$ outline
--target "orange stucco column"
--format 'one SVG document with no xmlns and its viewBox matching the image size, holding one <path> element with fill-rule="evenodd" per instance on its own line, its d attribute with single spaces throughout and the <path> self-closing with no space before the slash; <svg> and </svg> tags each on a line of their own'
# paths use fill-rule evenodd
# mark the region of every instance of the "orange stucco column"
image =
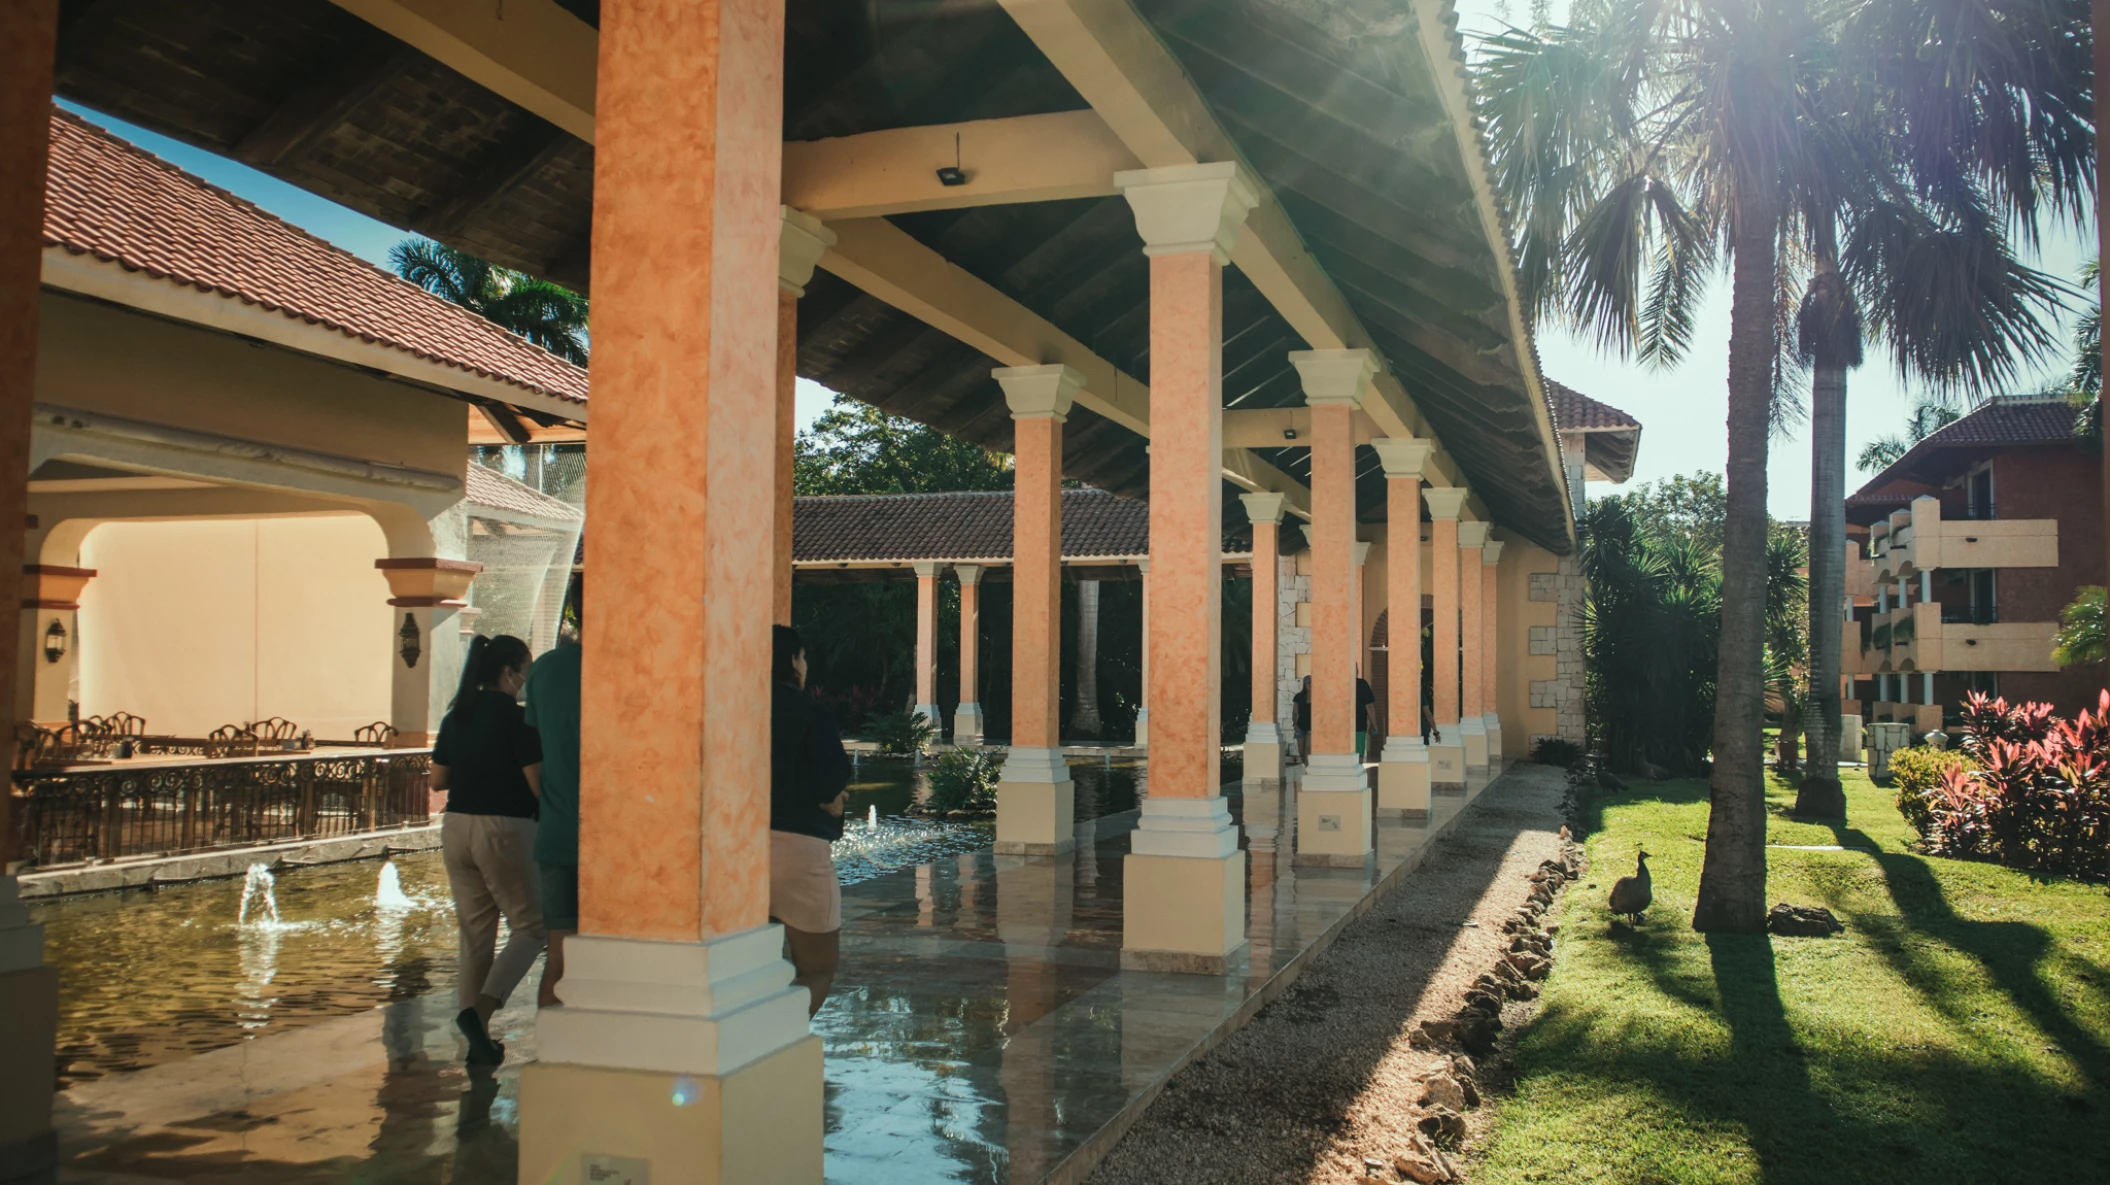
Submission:
<svg viewBox="0 0 2110 1185">
<path fill-rule="evenodd" d="M 1459 732 L 1465 747 L 1468 770 L 1483 770 L 1488 764 L 1484 707 L 1485 606 L 1480 570 L 1488 529 L 1486 522 L 1459 522 L 1458 560 L 1461 650 Z"/>
<path fill-rule="evenodd" d="M 1465 748 L 1460 721 L 1461 659 L 1459 516 L 1469 492 L 1462 488 L 1426 488 L 1422 495 L 1431 519 L 1431 595 L 1433 603 L 1432 651 L 1435 736 L 1429 746 L 1433 790 L 1463 790 L 1465 786 Z"/>
<path fill-rule="evenodd" d="M 942 565 L 934 562 L 918 562 L 913 565 L 916 577 L 917 595 L 915 661 L 915 713 L 929 721 L 935 736 L 942 731 L 941 717 L 936 701 L 937 579 Z"/>
<path fill-rule="evenodd" d="M 1082 387 L 1082 374 L 1065 366 L 1055 365 L 995 370 L 1014 421 L 1013 735 L 999 787 L 996 851 L 1017 854 L 1053 854 L 1074 848 L 1074 787 L 1059 747 L 1060 587 L 1062 429 L 1076 394 Z"/>
<path fill-rule="evenodd" d="M 1352 419 L 1378 369 L 1373 351 L 1361 349 L 1292 352 L 1310 411 L 1311 461 L 1311 709 L 1311 752 L 1300 792 L 1296 859 L 1298 863 L 1360 865 L 1371 849 L 1369 782 L 1356 748 L 1356 683 L 1360 638 L 1357 554 L 1358 547 Z"/>
<path fill-rule="evenodd" d="M 796 432 L 797 307 L 822 253 L 837 240 L 819 221 L 789 207 L 780 207 L 778 322 L 777 327 L 775 432 L 775 529 L 773 575 L 773 622 L 791 625 L 794 566 L 794 460 Z"/>
<path fill-rule="evenodd" d="M 1140 749 L 1147 749 L 1149 736 L 1150 636 L 1150 585 L 1149 581 L 1150 559 L 1146 556 L 1137 561 L 1139 577 L 1140 621 L 1139 633 L 1141 646 L 1139 703 L 1134 725 L 1133 745 Z"/>
<path fill-rule="evenodd" d="M 1257 201 L 1257 189 L 1234 162 L 1122 172 L 1114 180 L 1130 205 L 1150 265 L 1151 408 L 1148 687 L 1151 786 L 1125 863 L 1123 965 L 1134 968 L 1219 973 L 1245 941 L 1245 865 L 1219 784 L 1222 551 L 1222 272 L 1245 216 Z"/>
<path fill-rule="evenodd" d="M 1501 734 L 1498 673 L 1499 665 L 1498 591 L 1499 559 L 1504 543 L 1491 540 L 1481 548 L 1481 574 L 1483 644 L 1481 668 L 1483 689 L 1482 704 L 1491 768 L 1499 770 L 1504 762 Z"/>
<path fill-rule="evenodd" d="M 781 929 L 770 922 L 769 754 L 772 620 L 775 611 L 776 499 L 784 7 L 773 0 L 607 0 L 600 7 L 592 272 L 595 309 L 592 378 L 605 403 L 594 425 L 595 477 L 589 488 L 589 565 L 621 577 L 598 583 L 582 669 L 579 935 L 566 942 L 565 1005 L 538 1018 L 539 1059 L 522 1073 L 520 1180 L 574 1180 L 582 1155 L 688 1161 L 699 1179 L 753 1179 L 821 1181 L 822 1082 L 819 1043 L 806 1022 L 809 992 L 791 985 Z M 695 1106 L 669 1108 L 686 1078 Z M 766 1132 L 737 1116 L 771 1114 Z"/>
<path fill-rule="evenodd" d="M 0 524 L 0 571 L 17 572 L 23 565 L 40 294 L 41 244 L 58 5 L 55 0 L 25 0 L 8 5 L 0 21 Z M 17 901 L 17 880 L 6 872 L 17 840 L 5 794 L 0 792 L 0 1017 L 0 1165 L 27 1178 L 51 1173 L 56 1163 L 53 1063 L 57 1022 L 57 972 L 43 963 L 42 926 L 31 923 L 26 908 Z M 41 653 L 23 653 L 23 630 L 0 632 L 0 710 L 0 721 L 10 726 L 33 710 L 33 704 L 18 702 L 16 674 L 24 662 L 43 663 Z"/>
<path fill-rule="evenodd" d="M 1408 817 L 1425 817 L 1429 808 L 1430 756 L 1422 734 L 1422 664 L 1420 638 L 1423 576 L 1421 557 L 1421 477 L 1432 448 L 1430 441 L 1408 438 L 1384 438 L 1372 442 L 1385 471 L 1388 530 L 1386 556 L 1386 578 L 1388 625 L 1386 739 L 1378 776 L 1377 812 Z"/>
<path fill-rule="evenodd" d="M 1276 721 L 1279 614 L 1279 531 L 1286 497 L 1278 493 L 1249 493 L 1240 496 L 1252 528 L 1251 667 L 1250 718 L 1243 749 L 1243 778 L 1257 783 L 1282 778 L 1282 736 Z"/>
<path fill-rule="evenodd" d="M 979 700 L 979 591 L 983 568 L 977 565 L 956 565 L 955 570 L 960 586 L 960 701 L 955 712 L 953 740 L 956 745 L 980 745 L 984 737 L 984 716 Z"/>
</svg>

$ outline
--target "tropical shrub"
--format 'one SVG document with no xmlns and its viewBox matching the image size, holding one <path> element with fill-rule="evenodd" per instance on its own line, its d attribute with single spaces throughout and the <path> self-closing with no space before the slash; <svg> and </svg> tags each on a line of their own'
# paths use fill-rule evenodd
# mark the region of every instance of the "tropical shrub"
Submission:
<svg viewBox="0 0 2110 1185">
<path fill-rule="evenodd" d="M 1961 752 L 1940 750 L 1925 746 L 1911 746 L 1892 753 L 1890 768 L 1898 809 L 1907 822 L 1924 839 L 1934 827 L 1929 796 L 1941 785 L 1948 771 L 1977 768 L 1967 755 Z"/>
<path fill-rule="evenodd" d="M 882 712 L 885 696 L 881 690 L 861 685 L 853 685 L 845 689 L 833 689 L 811 686 L 812 694 L 832 712 L 841 728 L 851 730 L 862 728 L 871 717 Z"/>
<path fill-rule="evenodd" d="M 956 748 L 942 755 L 928 768 L 927 793 L 923 801 L 926 810 L 936 812 L 993 808 L 1002 762 L 991 750 Z"/>
<path fill-rule="evenodd" d="M 879 744 L 882 753 L 893 755 L 909 755 L 920 751 L 932 741 L 936 733 L 933 723 L 926 717 L 909 710 L 896 713 L 872 717 L 869 727 L 873 740 Z"/>
<path fill-rule="evenodd" d="M 2061 610 L 2061 626 L 2055 636 L 2053 658 L 2062 668 L 2103 661 L 2106 656 L 2106 595 L 2104 586 L 2082 586 L 2074 600 Z"/>
<path fill-rule="evenodd" d="M 2096 880 L 2110 879 L 2110 692 L 2104 692 L 2095 711 L 2066 722 L 2053 716 L 2047 704 L 2016 705 L 1974 694 L 1966 703 L 1964 748 L 1982 768 L 1945 770 L 1939 787 L 1928 795 L 1930 849 L 1945 855 L 1994 859 L 2005 865 Z"/>
<path fill-rule="evenodd" d="M 1583 759 L 1584 750 L 1573 741 L 1558 737 L 1546 736 L 1538 739 L 1532 746 L 1529 759 L 1536 763 L 1570 769 Z"/>
</svg>

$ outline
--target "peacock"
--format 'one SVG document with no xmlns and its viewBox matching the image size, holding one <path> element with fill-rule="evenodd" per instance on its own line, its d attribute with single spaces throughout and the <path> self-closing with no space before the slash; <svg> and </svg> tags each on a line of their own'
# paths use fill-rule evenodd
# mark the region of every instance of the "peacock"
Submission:
<svg viewBox="0 0 2110 1185">
<path fill-rule="evenodd" d="M 1637 872 L 1632 876 L 1622 878 L 1613 885 L 1609 898 L 1610 910 L 1613 915 L 1627 917 L 1631 924 L 1638 926 L 1642 915 L 1652 903 L 1652 884 L 1650 872 L 1646 863 L 1650 854 L 1643 850 L 1637 852 Z"/>
</svg>

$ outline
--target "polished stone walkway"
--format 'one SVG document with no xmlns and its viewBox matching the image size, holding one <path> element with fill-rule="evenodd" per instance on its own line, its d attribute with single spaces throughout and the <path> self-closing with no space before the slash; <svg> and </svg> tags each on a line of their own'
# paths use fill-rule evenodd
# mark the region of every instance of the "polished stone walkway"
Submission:
<svg viewBox="0 0 2110 1185">
<path fill-rule="evenodd" d="M 1441 795 L 1431 821 L 1379 821 L 1376 854 L 1362 869 L 1296 868 L 1292 859 L 1295 785 L 1230 795 L 1249 848 L 1249 949 L 1243 965 L 1220 977 L 1119 971 L 1121 873 L 1134 811 L 1082 823 L 1078 852 L 1063 858 L 999 857 L 986 850 L 880 877 L 846 889 L 844 957 L 836 995 L 815 1022 L 828 1050 L 828 1179 L 843 1182 L 1032 1182 L 1080 1179 L 1173 1073 L 1269 1001 L 1348 919 L 1414 865 L 1467 799 Z M 510 1185 L 514 1178 L 517 1067 L 534 1056 L 532 1007 L 510 1007 L 494 1025 L 511 1052 L 504 1071 L 472 1079 L 460 1066 L 451 992 L 443 991 L 182 1060 L 75 1086 L 59 1099 L 64 1182 L 180 1181 L 247 1183 L 373 1181 Z"/>
</svg>

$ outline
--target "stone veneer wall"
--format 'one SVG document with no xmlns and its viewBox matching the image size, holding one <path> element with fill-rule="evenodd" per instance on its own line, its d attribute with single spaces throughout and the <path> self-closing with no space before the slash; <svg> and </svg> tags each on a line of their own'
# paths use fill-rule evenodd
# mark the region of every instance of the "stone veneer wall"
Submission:
<svg viewBox="0 0 2110 1185">
<path fill-rule="evenodd" d="M 1279 558 L 1277 696 L 1277 724 L 1287 741 L 1293 742 L 1293 698 L 1301 686 L 1298 656 L 1310 654 L 1311 630 L 1299 624 L 1299 604 L 1310 600 L 1310 577 L 1299 574 L 1298 555 L 1289 555 Z"/>
<path fill-rule="evenodd" d="M 1530 707 L 1555 709 L 1557 736 L 1581 744 L 1586 742 L 1584 707 L 1584 666 L 1582 628 L 1584 585 L 1578 556 L 1560 558 L 1556 573 L 1534 573 L 1530 578 L 1530 601 L 1556 603 L 1556 624 L 1550 627 L 1534 626 L 1530 632 L 1530 654 L 1554 656 L 1556 673 L 1554 679 L 1533 681 L 1530 686 Z"/>
</svg>

